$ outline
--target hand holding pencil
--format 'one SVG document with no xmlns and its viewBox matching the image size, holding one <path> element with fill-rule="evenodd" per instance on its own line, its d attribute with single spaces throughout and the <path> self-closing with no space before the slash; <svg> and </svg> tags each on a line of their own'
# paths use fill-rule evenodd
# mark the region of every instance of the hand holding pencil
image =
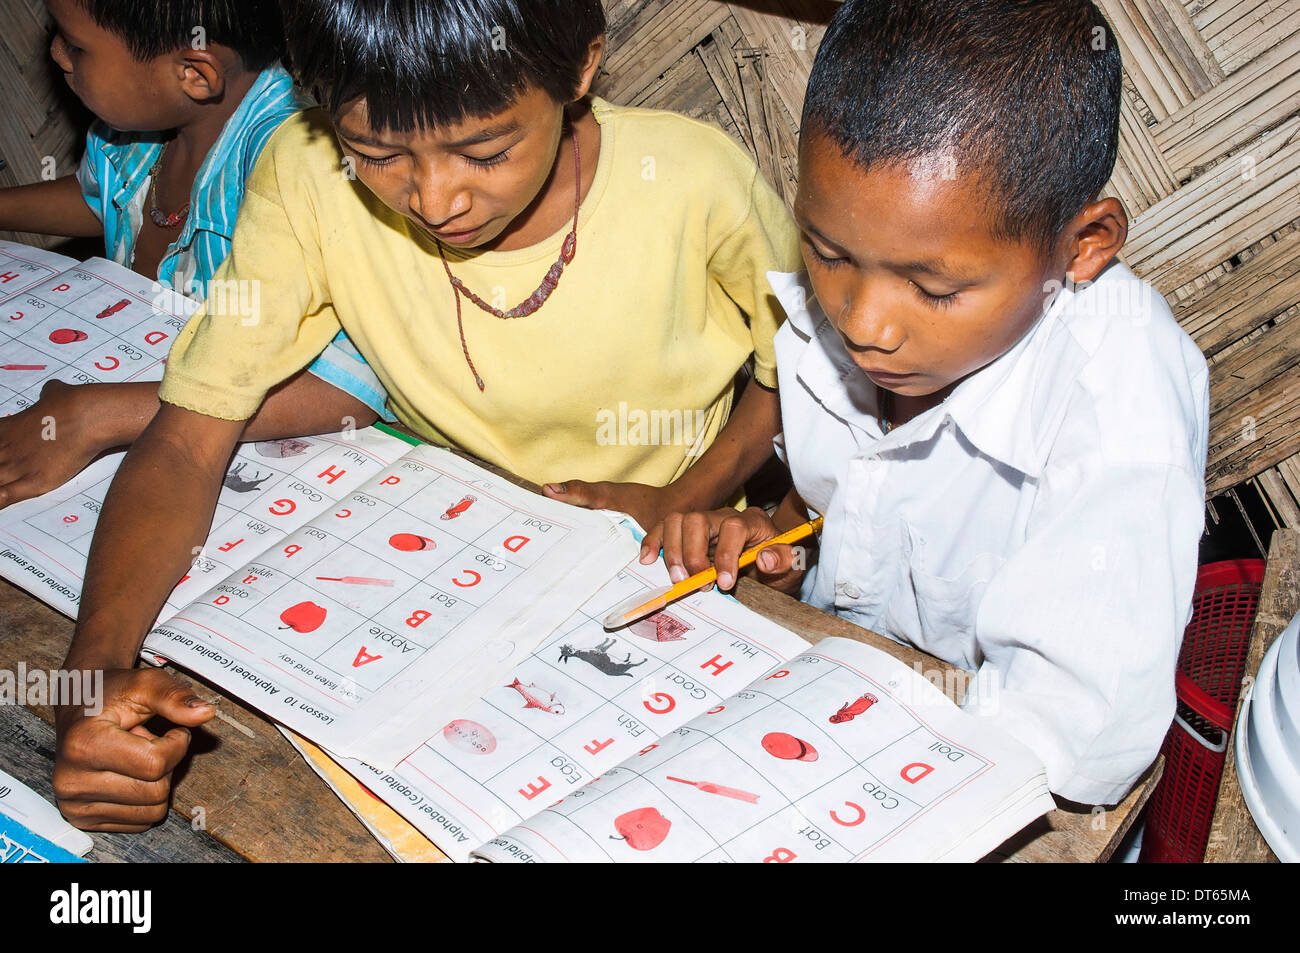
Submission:
<svg viewBox="0 0 1300 953">
<path fill-rule="evenodd" d="M 732 590 L 739 575 L 742 554 L 748 549 L 773 541 L 754 554 L 753 564 L 761 582 L 786 592 L 797 593 L 807 561 L 806 549 L 816 543 L 812 536 L 820 526 L 820 520 L 807 522 L 807 510 L 792 491 L 775 514 L 776 522 L 759 508 L 752 507 L 743 511 L 728 509 L 671 515 L 648 532 L 642 545 L 640 563 L 649 565 L 662 556 L 674 583 L 679 583 L 693 575 L 716 567 L 718 588 Z M 776 540 L 780 535 L 791 530 L 803 530 L 798 539 Z"/>
</svg>

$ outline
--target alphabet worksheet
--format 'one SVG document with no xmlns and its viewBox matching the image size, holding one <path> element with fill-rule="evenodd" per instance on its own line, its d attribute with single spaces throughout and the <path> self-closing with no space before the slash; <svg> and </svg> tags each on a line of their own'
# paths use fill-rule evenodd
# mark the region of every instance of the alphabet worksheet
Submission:
<svg viewBox="0 0 1300 953">
<path fill-rule="evenodd" d="M 811 649 L 803 639 L 716 592 L 696 594 L 626 628 L 606 632 L 599 620 L 630 596 L 668 582 L 662 564 L 646 567 L 633 561 L 507 676 L 390 770 L 346 758 L 334 760 L 454 859 L 526 862 L 976 860 L 1053 806 L 1041 764 L 1022 746 L 963 712 L 925 679 L 891 656 L 858 642 L 827 638 Z M 323 754 L 306 752 L 319 773 L 333 785 Z"/>
<path fill-rule="evenodd" d="M 198 304 L 110 261 L 94 258 L 82 264 L 26 246 L 0 241 L 0 373 L 0 416 L 11 415 L 34 404 L 44 383 L 55 378 L 70 384 L 161 380 L 165 360 L 176 335 Z M 51 439 L 57 439 L 57 421 L 53 421 Z"/>
</svg>

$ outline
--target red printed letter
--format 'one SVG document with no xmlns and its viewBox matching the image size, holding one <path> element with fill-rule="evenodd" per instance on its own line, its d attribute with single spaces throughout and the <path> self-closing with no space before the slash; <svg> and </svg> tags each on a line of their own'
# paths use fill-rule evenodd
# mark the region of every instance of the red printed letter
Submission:
<svg viewBox="0 0 1300 953">
<path fill-rule="evenodd" d="M 789 675 L 789 670 L 780 670 L 767 677 L 769 679 L 774 679 L 781 678 L 785 677 Z"/>
<path fill-rule="evenodd" d="M 706 714 L 714 714 L 719 713 L 725 710 L 725 705 L 720 704 L 714 708 L 707 711 Z"/>
<path fill-rule="evenodd" d="M 337 518 L 347 518 L 351 516 L 351 511 L 348 509 L 344 509 L 335 514 Z"/>
<path fill-rule="evenodd" d="M 430 617 L 431 613 L 425 610 L 416 610 L 406 621 L 407 625 L 414 628 L 420 625 Z"/>
<path fill-rule="evenodd" d="M 296 544 L 292 544 L 284 547 L 284 552 L 287 558 L 291 557 L 300 551 L 301 551 L 302 547 Z"/>
<path fill-rule="evenodd" d="M 118 359 L 112 356 L 106 355 L 104 359 L 112 362 L 110 366 L 105 366 L 97 361 L 93 365 L 100 370 L 109 371 L 114 370 L 119 366 L 120 362 Z"/>
<path fill-rule="evenodd" d="M 466 588 L 472 587 L 480 583 L 482 578 L 481 574 L 475 571 L 463 568 L 462 573 L 472 577 L 472 581 L 468 582 L 462 582 L 458 579 L 452 579 L 453 584 L 459 587 Z"/>
<path fill-rule="evenodd" d="M 399 477 L 390 475 L 382 481 L 380 485 L 395 485 L 401 482 Z"/>
<path fill-rule="evenodd" d="M 71 285 L 63 283 L 51 289 L 54 291 L 59 292 L 66 292 L 71 290 Z"/>
<path fill-rule="evenodd" d="M 243 542 L 243 537 L 242 539 L 226 543 L 217 548 L 223 552 L 228 552 Z"/>
<path fill-rule="evenodd" d="M 382 658 L 382 655 L 369 655 L 365 646 L 362 646 L 359 651 L 353 663 L 353 667 L 359 667 Z"/>
<path fill-rule="evenodd" d="M 282 499 L 274 502 L 267 510 L 273 515 L 288 515 L 296 509 L 296 505 L 292 500 Z M 276 509 L 276 507 L 286 507 L 283 509 Z"/>
<path fill-rule="evenodd" d="M 148 333 L 144 336 L 144 340 L 151 345 L 157 344 L 166 339 L 169 335 L 164 332 L 155 330 Z"/>
<path fill-rule="evenodd" d="M 671 711 L 675 708 L 675 700 L 672 696 L 665 693 L 655 693 L 650 697 L 662 703 L 666 703 L 666 707 L 660 708 L 653 707 L 648 700 L 643 701 L 644 707 L 653 713 L 660 714 L 665 714 Z"/>
<path fill-rule="evenodd" d="M 610 738 L 603 742 L 593 739 L 591 743 L 584 746 L 584 750 L 591 754 L 595 755 L 605 748 L 612 744 L 614 739 Z"/>
<path fill-rule="evenodd" d="M 866 814 L 864 809 L 859 805 L 853 802 L 845 801 L 845 805 L 852 808 L 858 813 L 855 819 L 847 821 L 840 818 L 833 809 L 829 811 L 830 818 L 835 822 L 843 826 L 855 826 L 861 823 L 865 818 Z"/>
<path fill-rule="evenodd" d="M 512 552 L 517 553 L 526 543 L 530 541 L 529 537 L 516 535 L 508 538 L 502 543 L 503 547 Z"/>
<path fill-rule="evenodd" d="M 318 475 L 318 478 L 324 479 L 331 484 L 338 478 L 345 474 L 347 470 L 338 470 L 337 472 L 332 464 L 328 469 Z"/>
<path fill-rule="evenodd" d="M 639 752 L 639 756 L 643 756 L 660 746 L 657 744 L 651 744 Z"/>
<path fill-rule="evenodd" d="M 917 762 L 906 765 L 900 772 L 900 777 L 904 780 L 914 784 L 921 780 L 934 770 L 933 766 L 923 763 Z M 908 773 L 914 769 L 923 769 L 914 775 Z"/>
<path fill-rule="evenodd" d="M 249 585 L 259 581 L 260 577 L 256 575 L 249 575 L 242 580 L 242 584 Z"/>
<path fill-rule="evenodd" d="M 214 605 L 225 605 L 230 601 L 229 597 L 225 595 L 221 595 L 214 599 Z"/>
<path fill-rule="evenodd" d="M 540 784 L 531 783 L 525 788 L 518 789 L 518 793 L 527 799 L 531 800 L 546 790 L 550 788 L 551 784 L 544 778 L 539 776 L 537 780 Z"/>
<path fill-rule="evenodd" d="M 773 853 L 764 859 L 764 863 L 774 862 L 781 863 L 787 863 L 793 861 L 797 855 L 792 851 L 786 848 L 776 848 Z"/>
<path fill-rule="evenodd" d="M 718 654 L 708 661 L 699 666 L 702 670 L 711 666 L 715 669 L 711 674 L 715 676 L 722 672 L 733 664 L 730 660 L 721 664 L 721 656 Z"/>
</svg>

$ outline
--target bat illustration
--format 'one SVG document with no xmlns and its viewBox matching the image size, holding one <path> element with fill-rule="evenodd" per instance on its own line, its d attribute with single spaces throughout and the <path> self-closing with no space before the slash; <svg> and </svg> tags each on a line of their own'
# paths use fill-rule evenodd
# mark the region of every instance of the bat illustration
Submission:
<svg viewBox="0 0 1300 953">
<path fill-rule="evenodd" d="M 669 776 L 666 780 L 678 782 L 693 786 L 706 793 L 715 794 L 756 804 L 760 796 L 750 792 L 707 781 L 691 781 Z"/>
</svg>

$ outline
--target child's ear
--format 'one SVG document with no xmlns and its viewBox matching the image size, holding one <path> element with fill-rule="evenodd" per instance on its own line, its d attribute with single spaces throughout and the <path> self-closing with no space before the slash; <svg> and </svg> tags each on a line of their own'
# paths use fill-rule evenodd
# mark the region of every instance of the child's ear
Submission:
<svg viewBox="0 0 1300 953">
<path fill-rule="evenodd" d="M 227 67 L 210 49 L 187 49 L 177 55 L 174 66 L 182 92 L 195 102 L 201 103 L 220 98 L 224 92 L 227 81 Z"/>
<path fill-rule="evenodd" d="M 1116 256 L 1126 241 L 1128 230 L 1128 218 L 1122 203 L 1117 198 L 1106 198 L 1086 205 L 1064 231 L 1066 238 L 1065 253 L 1068 257 L 1065 271 L 1075 283 L 1089 282 L 1095 279 Z"/>
<path fill-rule="evenodd" d="M 598 72 L 606 48 L 606 37 L 602 34 L 591 41 L 580 73 L 579 82 L 573 98 L 575 102 L 582 99 L 587 95 Z"/>
</svg>

